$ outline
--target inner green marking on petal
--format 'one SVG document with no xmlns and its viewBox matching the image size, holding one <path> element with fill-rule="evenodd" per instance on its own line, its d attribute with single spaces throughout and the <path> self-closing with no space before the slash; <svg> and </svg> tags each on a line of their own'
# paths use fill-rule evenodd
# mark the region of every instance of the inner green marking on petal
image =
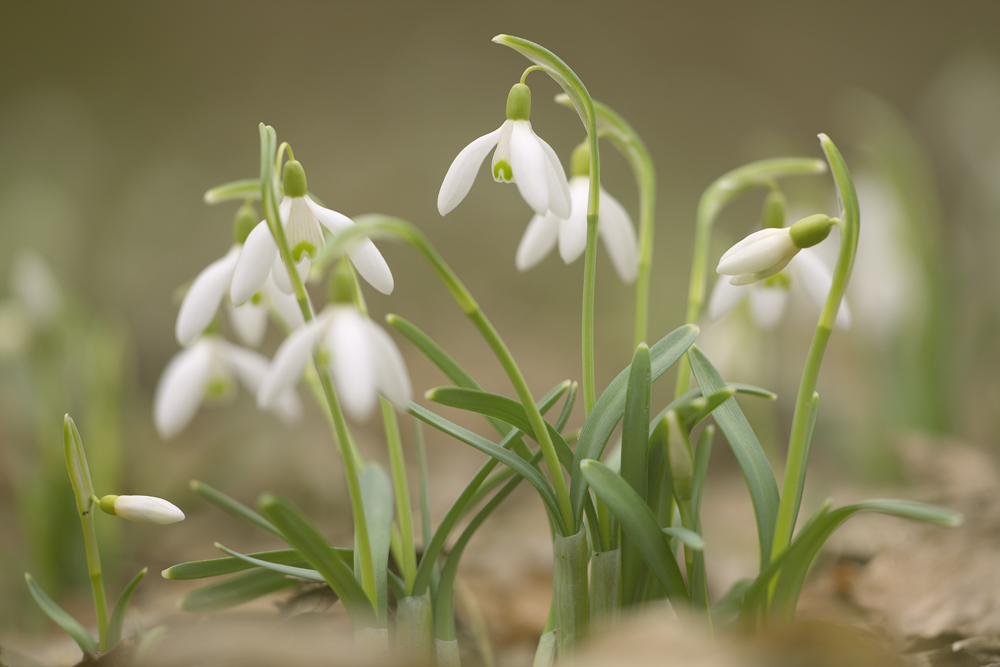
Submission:
<svg viewBox="0 0 1000 667">
<path fill-rule="evenodd" d="M 512 170 L 510 164 L 504 160 L 498 160 L 493 166 L 493 174 L 495 182 L 511 182 L 513 179 Z"/>
<path fill-rule="evenodd" d="M 261 292 L 257 292 L 251 297 L 250 302 L 256 305 L 262 304 L 263 297 Z"/>
<path fill-rule="evenodd" d="M 771 276 L 764 281 L 763 282 L 764 286 L 771 288 L 778 288 L 789 289 L 791 282 L 790 278 L 787 273 L 783 271 Z"/>
<path fill-rule="evenodd" d="M 219 401 L 223 401 L 229 398 L 233 390 L 231 383 L 224 378 L 215 378 L 210 381 L 206 389 L 206 398 L 210 400 Z"/>
<path fill-rule="evenodd" d="M 311 243 L 307 241 L 300 241 L 292 250 L 292 256 L 295 262 L 301 261 L 302 255 L 305 254 L 311 258 L 315 258 L 317 248 Z"/>
</svg>

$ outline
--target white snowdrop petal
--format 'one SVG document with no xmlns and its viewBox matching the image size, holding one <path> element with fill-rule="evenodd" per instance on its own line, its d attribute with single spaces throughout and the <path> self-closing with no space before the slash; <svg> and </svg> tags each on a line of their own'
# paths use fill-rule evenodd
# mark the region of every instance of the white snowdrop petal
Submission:
<svg viewBox="0 0 1000 667">
<path fill-rule="evenodd" d="M 583 254 L 586 246 L 587 224 L 586 220 L 587 202 L 589 190 L 589 181 L 586 177 L 578 176 L 573 178 L 570 184 L 570 191 L 572 203 L 572 211 L 569 217 L 560 222 L 559 239 L 559 249 L 560 255 L 564 262 L 568 264 L 574 261 Z"/>
<path fill-rule="evenodd" d="M 279 289 L 270 274 L 263 289 L 263 294 L 283 324 L 289 329 L 295 329 L 305 324 L 301 308 L 295 296 Z"/>
<path fill-rule="evenodd" d="M 394 281 L 391 271 L 380 252 L 370 239 L 364 238 L 350 245 L 347 249 L 347 253 L 352 263 L 362 278 L 378 291 L 386 295 L 391 294 L 394 288 Z"/>
<path fill-rule="evenodd" d="M 760 281 L 775 275 L 784 269 L 795 255 L 791 255 L 781 260 L 777 263 L 768 268 L 755 273 L 748 273 L 734 276 L 729 282 L 734 285 L 746 285 Z"/>
<path fill-rule="evenodd" d="M 336 211 L 321 206 L 307 196 L 304 200 L 319 222 L 327 229 L 334 234 L 351 227 L 355 224 L 349 217 Z"/>
<path fill-rule="evenodd" d="M 371 342 L 366 320 L 351 307 L 339 307 L 332 320 L 327 337 L 327 347 L 331 358 L 330 365 L 340 401 L 345 412 L 354 420 L 363 421 L 370 416 L 376 404 L 377 392 L 377 372 Z"/>
<path fill-rule="evenodd" d="M 788 290 L 782 286 L 772 287 L 759 284 L 749 287 L 749 295 L 751 314 L 757 326 L 766 331 L 774 329 L 783 317 L 788 302 Z"/>
<path fill-rule="evenodd" d="M 263 305 L 249 301 L 240 306 L 233 306 L 232 303 L 227 303 L 227 311 L 230 322 L 238 338 L 247 346 L 257 348 L 263 341 L 266 331 L 268 317 L 267 308 Z"/>
<path fill-rule="evenodd" d="M 458 154 L 450 166 L 441 185 L 437 202 L 439 212 L 443 217 L 457 206 L 469 192 L 479 169 L 483 161 L 488 154 L 496 145 L 502 129 L 498 129 L 473 141 Z"/>
<path fill-rule="evenodd" d="M 556 244 L 561 221 L 550 212 L 544 215 L 535 214 L 528 225 L 516 251 L 515 262 L 516 268 L 520 271 L 526 271 L 539 263 L 543 258 L 549 254 Z"/>
<path fill-rule="evenodd" d="M 716 321 L 720 319 L 730 312 L 747 294 L 749 287 L 732 285 L 729 280 L 724 277 L 716 280 L 708 305 L 708 313 L 711 321 Z"/>
<path fill-rule="evenodd" d="M 791 240 L 790 233 L 787 228 L 780 229 L 768 228 L 753 233 L 729 249 L 721 258 L 717 270 L 718 274 L 735 275 L 755 273 L 765 270 L 778 262 L 791 252 L 792 256 L 798 250 Z"/>
<path fill-rule="evenodd" d="M 633 224 L 627 212 L 622 205 L 602 188 L 600 192 L 600 222 L 598 230 L 615 270 L 622 281 L 628 285 L 636 279 L 638 270 L 638 241 Z"/>
<path fill-rule="evenodd" d="M 211 372 L 214 351 L 210 341 L 202 340 L 177 354 L 168 364 L 159 380 L 154 399 L 154 422 L 158 432 L 162 438 L 169 439 L 181 431 L 191 420 L 203 401 Z"/>
<path fill-rule="evenodd" d="M 548 172 L 549 164 L 539 140 L 532 130 L 529 121 L 519 120 L 513 122 L 510 143 L 510 162 L 514 181 L 524 199 L 535 212 L 544 214 L 549 208 Z"/>
<path fill-rule="evenodd" d="M 811 249 L 802 249 L 791 266 L 795 276 L 806 293 L 821 309 L 824 305 L 832 284 L 832 274 L 817 253 Z M 850 311 L 845 298 L 843 298 L 834 325 L 842 329 L 849 329 L 851 322 Z"/>
<path fill-rule="evenodd" d="M 265 221 L 262 221 L 252 230 L 245 241 L 234 270 L 230 294 L 231 299 L 234 305 L 242 305 L 261 289 L 266 281 L 278 252 L 277 246 Z"/>
<path fill-rule="evenodd" d="M 261 388 L 269 372 L 270 362 L 267 358 L 256 352 L 227 343 L 223 349 L 226 359 L 235 372 L 237 376 L 250 393 L 259 398 Z M 278 394 L 267 408 L 286 421 L 295 421 L 301 414 L 301 404 L 293 387 L 289 386 Z"/>
<path fill-rule="evenodd" d="M 171 503 L 161 498 L 146 496 L 118 495 L 113 504 L 116 516 L 133 522 L 158 525 L 164 525 L 182 521 L 185 517 L 182 511 Z"/>
<path fill-rule="evenodd" d="M 572 211 L 572 204 L 568 182 L 562 164 L 554 150 L 540 137 L 535 135 L 544 152 L 550 167 L 548 171 L 549 209 L 560 218 L 564 219 L 569 217 Z"/>
<path fill-rule="evenodd" d="M 378 388 L 380 393 L 401 409 L 405 409 L 412 399 L 412 387 L 405 363 L 397 346 L 389 334 L 371 320 L 367 321 L 378 380 Z"/>
<path fill-rule="evenodd" d="M 311 357 L 313 350 L 329 323 L 328 317 L 321 316 L 293 331 L 278 349 L 257 393 L 257 402 L 259 407 L 270 408 L 280 394 L 295 384 L 301 376 L 307 363 Z"/>
<path fill-rule="evenodd" d="M 191 284 L 181 304 L 175 326 L 175 335 L 178 342 L 184 346 L 188 345 L 207 328 L 214 318 L 229 288 L 240 253 L 240 246 L 234 245 L 226 255 L 210 264 L 200 272 Z"/>
<path fill-rule="evenodd" d="M 290 295 L 294 294 L 294 287 L 291 281 L 288 269 L 281 259 L 280 255 L 276 255 L 272 264 L 271 275 L 274 280 L 276 286 L 282 291 Z M 302 281 L 306 280 L 311 262 L 307 255 L 303 255 L 299 262 L 296 265 L 299 276 Z"/>
</svg>

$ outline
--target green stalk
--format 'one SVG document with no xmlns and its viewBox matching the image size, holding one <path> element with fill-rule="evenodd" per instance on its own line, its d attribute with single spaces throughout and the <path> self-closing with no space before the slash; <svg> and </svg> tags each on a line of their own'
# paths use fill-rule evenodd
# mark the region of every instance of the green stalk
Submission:
<svg viewBox="0 0 1000 667">
<path fill-rule="evenodd" d="M 616 617 L 619 604 L 619 588 L 621 564 L 621 547 L 608 551 L 594 553 L 591 564 L 590 616 L 593 626 L 610 624 Z"/>
<path fill-rule="evenodd" d="M 407 595 L 413 594 L 413 586 L 417 568 L 411 507 L 404 457 L 398 424 L 394 408 L 388 400 L 381 398 L 382 415 L 387 439 L 401 540 L 402 561 L 400 565 L 406 586 Z"/>
<path fill-rule="evenodd" d="M 701 314 L 706 290 L 706 276 L 711 229 L 721 210 L 738 195 L 757 187 L 770 187 L 776 179 L 786 176 L 818 174 L 825 172 L 826 166 L 821 160 L 808 158 L 779 158 L 758 161 L 740 167 L 721 176 L 705 190 L 699 202 L 697 213 L 694 252 L 690 279 L 686 323 L 696 324 Z M 691 366 L 687 354 L 679 361 L 675 396 L 682 396 L 690 387 Z"/>
<path fill-rule="evenodd" d="M 800 506 L 810 443 L 809 432 L 810 412 L 822 360 L 845 292 L 852 272 L 859 237 L 860 219 L 857 197 L 849 171 L 838 149 L 824 133 L 819 137 L 837 187 L 841 210 L 840 225 L 840 249 L 830 290 L 821 313 L 803 372 L 794 410 L 786 464 L 783 488 L 777 515 L 771 559 L 777 558 L 790 542 Z"/>
<path fill-rule="evenodd" d="M 352 510 L 361 576 L 362 587 L 376 610 L 378 606 L 376 586 L 370 540 L 365 516 L 357 466 L 348 428 L 328 370 L 323 363 L 315 363 L 316 368 L 334 427 L 337 442 L 344 465 L 345 473 Z M 277 186 L 271 167 L 273 163 L 271 152 L 276 140 L 273 128 L 261 123 L 260 128 L 262 148 L 262 208 L 271 233 L 277 245 L 281 259 L 289 274 L 305 322 L 310 322 L 314 317 L 310 300 L 292 257 L 283 226 L 280 221 L 276 203 Z"/>
<path fill-rule="evenodd" d="M 570 536 L 557 535 L 553 541 L 554 563 L 554 613 L 558 654 L 559 660 L 565 660 L 584 637 L 587 631 L 589 603 L 588 594 L 587 566 L 590 555 L 585 529 L 581 529 L 577 534 Z"/>
</svg>

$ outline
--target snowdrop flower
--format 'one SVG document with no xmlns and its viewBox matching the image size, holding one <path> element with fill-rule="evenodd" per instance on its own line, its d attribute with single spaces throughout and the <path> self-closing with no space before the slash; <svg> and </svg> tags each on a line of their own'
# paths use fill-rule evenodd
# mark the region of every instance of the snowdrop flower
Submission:
<svg viewBox="0 0 1000 667">
<path fill-rule="evenodd" d="M 562 218 L 551 210 L 543 214 L 536 214 L 531 220 L 517 249 L 515 263 L 518 270 L 525 271 L 539 263 L 555 246 L 558 240 L 559 253 L 564 262 L 568 264 L 576 260 L 584 252 L 586 244 L 588 199 L 590 190 L 589 171 L 590 149 L 585 141 L 575 149 L 571 161 L 573 175 L 569 182 L 572 211 L 568 217 Z M 610 257 L 613 267 L 623 282 L 630 283 L 636 279 L 638 268 L 638 241 L 632 221 L 624 207 L 601 187 L 600 192 L 600 214 L 598 230 Z"/>
<path fill-rule="evenodd" d="M 99 500 L 99 507 L 107 514 L 119 516 L 124 519 L 138 523 L 164 525 L 178 522 L 184 520 L 185 516 L 181 510 L 168 501 L 156 497 L 136 495 L 107 495 Z"/>
<path fill-rule="evenodd" d="M 780 322 L 786 310 L 791 289 L 800 288 L 820 309 L 824 305 L 832 283 L 832 274 L 814 250 L 806 249 L 799 252 L 788 264 L 786 269 L 764 280 L 747 285 L 734 285 L 724 279 L 716 280 L 708 305 L 709 318 L 713 321 L 721 319 L 745 298 L 749 299 L 751 317 L 759 328 L 768 331 L 774 329 Z M 848 329 L 852 320 L 846 300 L 841 303 L 835 322 L 837 328 Z"/>
<path fill-rule="evenodd" d="M 377 404 L 377 395 L 381 394 L 398 406 L 405 406 L 410 402 L 412 390 L 408 374 L 400 352 L 389 335 L 349 303 L 335 302 L 312 321 L 292 333 L 279 348 L 258 394 L 258 406 L 270 408 L 297 382 L 314 351 L 319 350 L 321 359 L 326 359 L 344 411 L 354 420 L 362 421 L 370 417 Z"/>
<path fill-rule="evenodd" d="M 734 285 L 746 285 L 769 278 L 784 269 L 800 250 L 817 244 L 826 238 L 833 224 L 832 219 L 821 213 L 800 220 L 790 227 L 784 228 L 766 228 L 751 234 L 724 253 L 717 268 L 717 274 L 733 276 L 729 282 Z"/>
<path fill-rule="evenodd" d="M 279 215 L 300 277 L 307 274 L 310 262 L 324 242 L 324 228 L 334 234 L 355 224 L 351 219 L 339 213 L 316 204 L 307 194 L 307 182 L 303 168 L 298 161 L 290 160 L 284 165 L 283 180 L 284 198 L 279 206 Z M 231 284 L 230 296 L 234 305 L 242 305 L 261 289 L 271 274 L 276 285 L 285 292 L 291 294 L 293 288 L 288 272 L 293 269 L 283 266 L 277 247 L 266 221 L 261 221 L 248 235 L 236 264 Z M 365 238 L 355 242 L 345 250 L 360 275 L 377 290 L 385 294 L 391 293 L 394 285 L 391 272 L 383 257 L 370 239 Z"/>
<path fill-rule="evenodd" d="M 201 272 L 190 285 L 180 307 L 175 328 L 176 339 L 183 346 L 189 345 L 209 327 L 230 290 L 235 269 L 247 236 L 258 223 L 256 213 L 248 203 L 238 211 L 234 225 L 234 243 L 226 255 L 212 263 Z M 262 299 L 253 299 L 237 307 L 228 301 L 226 305 L 230 320 L 237 335 L 243 343 L 251 347 L 259 347 L 266 331 L 269 303 L 286 326 L 293 329 L 303 323 L 302 315 L 295 297 L 278 289 L 269 275 L 260 293 Z"/>
<path fill-rule="evenodd" d="M 206 399 L 224 399 L 234 395 L 236 378 L 252 393 L 256 395 L 267 372 L 269 362 L 267 358 L 253 351 L 233 344 L 217 336 L 208 335 L 197 339 L 193 344 L 176 355 L 168 364 L 159 381 L 154 399 L 154 421 L 161 438 L 171 438 L 185 428 Z M 298 396 L 290 389 L 277 395 L 271 406 L 272 411 L 287 422 L 297 419 L 302 412 Z"/>
<path fill-rule="evenodd" d="M 454 209 L 468 193 L 483 161 L 489 152 L 496 146 L 492 163 L 492 172 L 495 182 L 516 184 L 523 198 L 536 213 L 543 215 L 550 210 L 561 218 L 568 218 L 571 211 L 570 193 L 564 170 L 557 156 L 551 147 L 533 132 L 529 118 L 531 98 L 529 88 L 521 82 L 513 86 L 508 96 L 506 111 L 507 120 L 496 130 L 473 141 L 458 154 L 446 174 L 438 195 L 438 209 L 442 217 Z"/>
</svg>

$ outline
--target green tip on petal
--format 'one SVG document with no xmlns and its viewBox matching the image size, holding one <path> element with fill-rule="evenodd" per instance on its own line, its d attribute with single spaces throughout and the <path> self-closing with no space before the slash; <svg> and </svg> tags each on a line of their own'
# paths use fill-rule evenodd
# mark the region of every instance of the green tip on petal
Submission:
<svg viewBox="0 0 1000 667">
<path fill-rule="evenodd" d="M 118 495 L 106 495 L 100 499 L 99 504 L 101 510 L 107 514 L 112 515 L 116 515 L 117 513 L 114 506 L 115 501 L 118 497 Z"/>
<path fill-rule="evenodd" d="M 825 239 L 829 234 L 834 220 L 823 214 L 816 214 L 802 219 L 791 226 L 790 233 L 792 241 L 797 248 L 808 248 L 816 245 Z"/>
<path fill-rule="evenodd" d="M 590 170 L 590 161 L 591 157 L 589 141 L 583 141 L 574 150 L 571 157 L 571 177 L 582 176 L 589 176 Z"/>
<path fill-rule="evenodd" d="M 238 209 L 234 221 L 233 230 L 234 242 L 238 244 L 243 244 L 250 233 L 258 223 L 260 219 L 257 214 L 252 204 L 246 203 Z"/>
<path fill-rule="evenodd" d="M 529 120 L 531 107 L 531 95 L 530 90 L 524 83 L 517 83 L 511 89 L 508 96 L 506 108 L 506 116 L 508 120 Z"/>
<path fill-rule="evenodd" d="M 292 258 L 296 263 L 301 261 L 303 255 L 307 255 L 311 258 L 315 258 L 317 251 L 316 246 L 307 241 L 301 241 L 291 250 Z"/>
<path fill-rule="evenodd" d="M 301 163 L 296 160 L 290 160 L 284 164 L 283 177 L 283 188 L 285 196 L 294 198 L 306 196 L 307 191 L 307 182 L 305 173 Z"/>
<path fill-rule="evenodd" d="M 512 169 L 509 163 L 504 160 L 497 160 L 493 166 L 493 172 L 494 180 L 498 182 L 511 182 L 513 177 L 512 173 Z"/>
</svg>

